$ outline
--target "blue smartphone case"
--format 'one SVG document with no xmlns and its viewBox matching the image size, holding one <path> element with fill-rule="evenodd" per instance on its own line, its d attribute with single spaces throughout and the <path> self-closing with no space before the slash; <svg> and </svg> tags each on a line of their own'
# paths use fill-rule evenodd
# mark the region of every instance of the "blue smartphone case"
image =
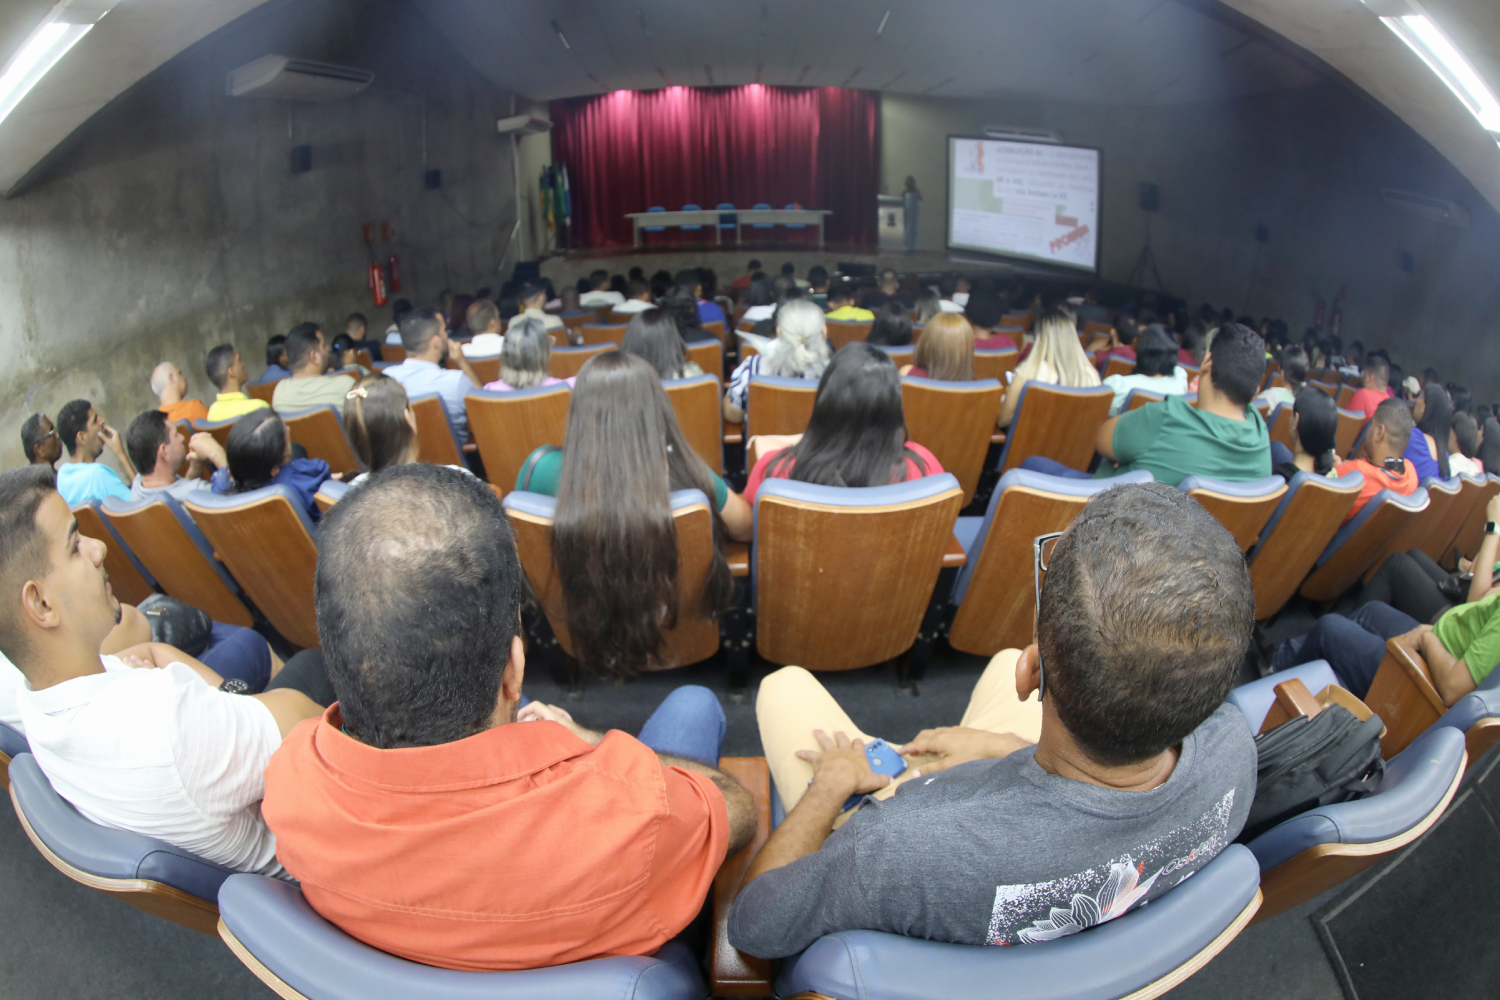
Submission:
<svg viewBox="0 0 1500 1000">
<path fill-rule="evenodd" d="M 872 771 L 877 774 L 889 775 L 893 777 L 898 776 L 906 770 L 908 766 L 904 758 L 882 739 L 877 738 L 869 741 L 865 746 L 865 753 Z M 863 800 L 865 794 L 857 794 L 849 798 L 843 805 L 843 810 L 848 810 Z"/>
</svg>

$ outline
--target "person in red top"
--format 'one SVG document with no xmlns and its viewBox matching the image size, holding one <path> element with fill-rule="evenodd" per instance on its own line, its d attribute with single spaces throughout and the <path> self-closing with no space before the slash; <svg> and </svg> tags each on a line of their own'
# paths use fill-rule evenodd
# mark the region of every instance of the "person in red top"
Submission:
<svg viewBox="0 0 1500 1000">
<path fill-rule="evenodd" d="M 938 460 L 925 447 L 907 441 L 899 376 L 894 362 L 882 351 L 863 342 L 851 342 L 836 353 L 820 380 L 812 415 L 804 435 L 763 437 L 760 443 L 772 446 L 753 466 L 743 496 L 753 505 L 756 492 L 766 478 L 786 478 L 823 485 L 862 487 L 887 485 L 944 472 Z"/>
<path fill-rule="evenodd" d="M 731 287 L 735 289 L 748 289 L 751 281 L 754 275 L 762 270 L 762 266 L 759 260 L 751 259 L 749 263 L 747 272 L 732 283 Z"/>
<path fill-rule="evenodd" d="M 1378 406 L 1391 398 L 1387 388 L 1390 371 L 1389 364 L 1382 355 L 1371 355 L 1366 357 L 1366 362 L 1362 372 L 1362 387 L 1354 393 L 1345 409 L 1360 411 L 1368 421 L 1375 413 Z"/>
<path fill-rule="evenodd" d="M 1387 399 L 1376 407 L 1358 454 L 1350 460 L 1335 466 L 1334 474 L 1340 476 L 1357 471 L 1364 476 L 1364 485 L 1345 521 L 1352 519 L 1370 499 L 1382 490 L 1389 489 L 1403 495 L 1411 495 L 1418 487 L 1418 477 L 1414 466 L 1403 457 L 1414 427 L 1411 411 L 1402 401 Z"/>
<path fill-rule="evenodd" d="M 490 487 L 459 469 L 408 463 L 381 469 L 334 507 L 322 522 L 315 588 L 322 656 L 338 701 L 320 718 L 304 721 L 289 735 L 267 767 L 262 815 L 277 838 L 277 855 L 315 910 L 349 934 L 378 949 L 424 964 L 460 970 L 510 970 L 548 966 L 603 956 L 652 954 L 695 919 L 725 854 L 749 842 L 755 828 L 754 803 L 742 786 L 713 767 L 724 732 L 724 716 L 712 691 L 680 687 L 651 717 L 638 740 L 621 732 L 592 733 L 555 707 L 523 702 L 524 646 L 519 634 L 523 578 L 508 520 Z"/>
<path fill-rule="evenodd" d="M 975 350 L 1010 349 L 1016 348 L 1016 342 L 1008 335 L 994 330 L 1006 314 L 1004 304 L 997 293 L 987 288 L 981 288 L 972 292 L 963 314 L 974 328 L 976 338 L 974 344 Z"/>
</svg>

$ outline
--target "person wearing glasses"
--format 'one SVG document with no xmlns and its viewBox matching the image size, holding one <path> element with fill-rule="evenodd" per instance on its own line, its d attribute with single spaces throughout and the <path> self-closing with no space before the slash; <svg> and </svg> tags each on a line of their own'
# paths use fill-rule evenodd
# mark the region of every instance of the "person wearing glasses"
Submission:
<svg viewBox="0 0 1500 1000">
<path fill-rule="evenodd" d="M 748 869 L 729 921 L 730 943 L 765 959 L 796 954 L 827 933 L 864 928 L 952 943 L 1010 945 L 1053 940 L 1119 916 L 1178 885 L 1233 841 L 1242 827 L 1255 792 L 1257 751 L 1239 710 L 1224 703 L 1250 645 L 1255 600 L 1243 557 L 1231 535 L 1197 503 L 1162 483 L 1120 485 L 1093 496 L 1064 532 L 1035 538 L 1036 641 L 1025 649 L 998 652 L 978 681 L 960 726 L 922 731 L 902 747 L 870 740 L 807 670 L 786 666 L 762 680 L 755 709 L 776 791 L 788 813 Z"/>
<path fill-rule="evenodd" d="M 1376 407 L 1359 449 L 1351 459 L 1334 467 L 1332 475 L 1342 476 L 1350 472 L 1360 472 L 1364 479 L 1364 485 L 1345 521 L 1353 519 L 1371 498 L 1383 490 L 1389 489 L 1402 495 L 1411 495 L 1420 483 L 1415 466 L 1403 457 L 1415 426 L 1411 410 L 1403 401 L 1389 398 Z"/>
<path fill-rule="evenodd" d="M 62 452 L 61 440 L 52 421 L 46 414 L 34 413 L 23 422 L 21 433 L 24 454 L 30 464 L 53 466 L 60 459 Z"/>
</svg>

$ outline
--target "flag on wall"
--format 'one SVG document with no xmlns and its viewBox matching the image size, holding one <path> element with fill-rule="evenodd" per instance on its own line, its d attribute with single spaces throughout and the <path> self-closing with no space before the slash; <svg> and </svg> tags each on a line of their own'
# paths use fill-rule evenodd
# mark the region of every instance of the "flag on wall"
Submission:
<svg viewBox="0 0 1500 1000">
<path fill-rule="evenodd" d="M 556 219 L 554 211 L 552 169 L 550 165 L 543 168 L 540 179 L 540 200 L 544 225 L 547 230 L 555 232 L 556 228 Z"/>
<path fill-rule="evenodd" d="M 571 196 L 566 165 L 560 167 L 561 177 L 561 182 L 560 186 L 562 211 L 561 217 L 564 224 L 571 224 L 572 215 Z"/>
</svg>

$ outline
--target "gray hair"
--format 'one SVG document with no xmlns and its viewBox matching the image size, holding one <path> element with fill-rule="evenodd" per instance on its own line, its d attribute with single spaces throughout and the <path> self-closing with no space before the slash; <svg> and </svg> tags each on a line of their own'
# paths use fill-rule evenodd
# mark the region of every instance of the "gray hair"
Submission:
<svg viewBox="0 0 1500 1000">
<path fill-rule="evenodd" d="M 551 341 L 543 321 L 535 317 L 521 316 L 511 321 L 504 335 L 501 357 L 501 380 L 515 390 L 538 386 L 547 378 Z"/>
<path fill-rule="evenodd" d="M 150 386 L 152 393 L 159 396 L 166 390 L 171 374 L 171 369 L 176 368 L 175 363 L 168 361 L 160 362 L 153 370 L 150 379 Z"/>
<path fill-rule="evenodd" d="M 775 314 L 776 339 L 767 345 L 763 370 L 767 374 L 791 377 L 820 378 L 829 363 L 831 355 L 825 332 L 825 313 L 811 300 L 793 300 L 782 304 Z"/>
</svg>

